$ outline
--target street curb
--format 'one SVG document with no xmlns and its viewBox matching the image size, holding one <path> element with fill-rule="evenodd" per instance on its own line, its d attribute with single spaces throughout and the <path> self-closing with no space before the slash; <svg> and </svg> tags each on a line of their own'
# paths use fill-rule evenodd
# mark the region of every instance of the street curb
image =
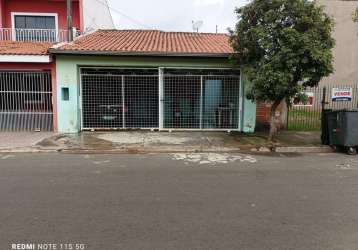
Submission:
<svg viewBox="0 0 358 250">
<path fill-rule="evenodd" d="M 281 153 L 333 153 L 334 151 L 331 147 L 327 146 L 309 146 L 307 147 L 276 147 L 274 150 L 274 152 Z"/>
<path fill-rule="evenodd" d="M 33 148 L 15 148 L 11 149 L 0 149 L 0 153 L 55 153 L 61 151 L 58 149 L 51 149 Z"/>
<path fill-rule="evenodd" d="M 245 145 L 238 148 L 217 147 L 213 148 L 193 147 L 189 148 L 177 147 L 159 147 L 155 148 L 135 147 L 125 147 L 121 148 L 98 150 L 100 149 L 82 148 L 40 148 L 34 147 L 26 148 L 0 149 L 0 153 L 52 153 L 85 154 L 140 154 L 163 153 L 333 153 L 334 151 L 331 147 L 325 146 L 307 146 L 309 147 L 297 146 L 293 147 L 289 146 L 274 146 L 270 147 L 266 146 L 259 146 Z"/>
<path fill-rule="evenodd" d="M 77 153 L 98 154 L 140 154 L 163 153 L 238 153 L 242 151 L 240 148 L 213 147 L 209 148 L 201 147 L 181 147 L 183 146 L 175 147 L 161 147 L 124 147 L 104 150 L 80 148 L 66 149 L 61 150 L 61 153 L 72 153 L 79 154 Z"/>
</svg>

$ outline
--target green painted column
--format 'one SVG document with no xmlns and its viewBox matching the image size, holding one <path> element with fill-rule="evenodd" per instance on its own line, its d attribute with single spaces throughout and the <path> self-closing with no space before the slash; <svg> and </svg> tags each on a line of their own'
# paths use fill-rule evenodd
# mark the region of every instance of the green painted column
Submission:
<svg viewBox="0 0 358 250">
<path fill-rule="evenodd" d="M 56 65 L 57 71 L 57 96 L 58 118 L 58 129 L 59 133 L 76 133 L 80 131 L 80 111 L 78 71 L 77 70 L 76 64 L 64 61 L 58 60 Z M 65 91 L 68 91 L 68 97 L 66 100 L 64 95 Z"/>
</svg>

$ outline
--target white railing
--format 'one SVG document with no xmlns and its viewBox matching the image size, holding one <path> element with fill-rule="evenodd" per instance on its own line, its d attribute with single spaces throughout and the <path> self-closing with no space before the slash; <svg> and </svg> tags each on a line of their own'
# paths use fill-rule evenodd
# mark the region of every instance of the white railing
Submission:
<svg viewBox="0 0 358 250">
<path fill-rule="evenodd" d="M 68 32 L 67 30 L 45 29 L 22 29 L 4 28 L 0 28 L 0 40 L 21 41 L 28 41 L 45 42 L 58 43 L 63 42 L 67 42 L 68 40 Z M 76 31 L 74 31 L 74 37 L 78 36 L 80 34 Z"/>
</svg>

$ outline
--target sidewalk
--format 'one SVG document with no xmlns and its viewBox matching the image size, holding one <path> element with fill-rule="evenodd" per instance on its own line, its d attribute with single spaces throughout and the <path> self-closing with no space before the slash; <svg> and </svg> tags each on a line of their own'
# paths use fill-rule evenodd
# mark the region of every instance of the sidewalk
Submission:
<svg viewBox="0 0 358 250">
<path fill-rule="evenodd" d="M 49 152 L 53 151 L 73 153 L 162 153 L 185 152 L 273 152 L 287 153 L 289 152 L 304 153 L 309 153 L 332 152 L 330 147 L 320 145 L 320 132 L 291 132 L 293 131 L 282 132 L 278 135 L 277 140 L 274 144 L 267 143 L 266 134 L 259 133 L 248 135 L 237 133 L 213 132 L 175 132 L 171 133 L 165 132 L 133 131 L 124 131 L 122 132 L 98 132 L 94 133 L 86 132 L 76 135 L 51 135 L 31 146 L 27 148 L 28 152 Z M 0 152 L 7 149 L 0 146 Z M 8 140 L 13 141 L 9 136 Z M 16 146 L 15 151 L 19 151 Z"/>
<path fill-rule="evenodd" d="M 54 133 L 40 132 L 0 132 L 0 152 L 12 151 L 13 152 L 30 152 L 34 149 L 36 152 L 36 148 L 38 148 L 38 143 L 39 143 L 47 138 L 51 138 L 55 135 Z"/>
</svg>

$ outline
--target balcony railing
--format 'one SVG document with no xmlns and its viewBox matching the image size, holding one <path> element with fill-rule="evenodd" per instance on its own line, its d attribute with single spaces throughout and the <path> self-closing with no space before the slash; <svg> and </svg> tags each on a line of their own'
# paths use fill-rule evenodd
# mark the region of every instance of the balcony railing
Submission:
<svg viewBox="0 0 358 250">
<path fill-rule="evenodd" d="M 4 28 L 0 28 L 0 40 L 19 41 L 26 41 L 45 42 L 56 43 L 67 42 L 68 40 L 68 32 L 67 30 L 45 29 L 22 29 Z M 78 31 L 74 31 L 74 35 L 73 37 L 80 35 Z"/>
</svg>

